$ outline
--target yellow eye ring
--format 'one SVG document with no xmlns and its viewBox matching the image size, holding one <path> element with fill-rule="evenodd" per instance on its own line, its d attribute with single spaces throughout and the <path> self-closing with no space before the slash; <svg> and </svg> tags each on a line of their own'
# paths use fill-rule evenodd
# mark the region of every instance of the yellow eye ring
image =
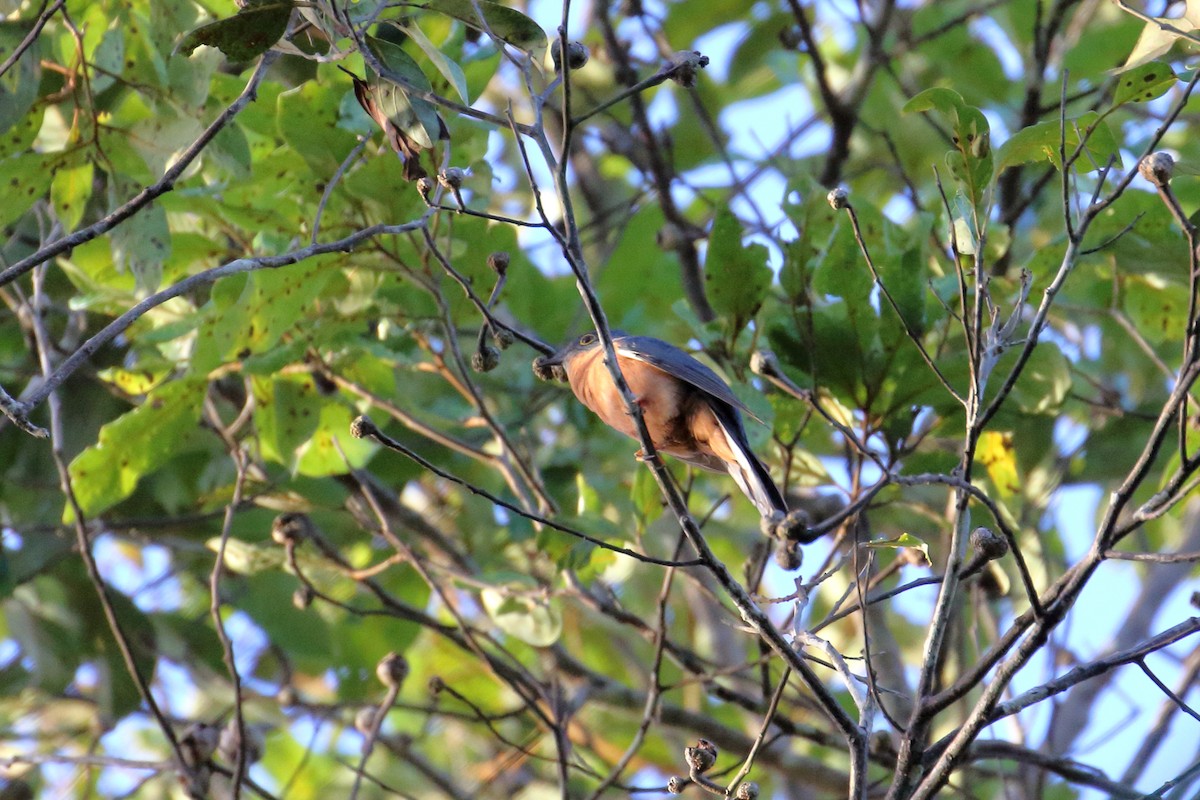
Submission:
<svg viewBox="0 0 1200 800">
<path fill-rule="evenodd" d="M 585 333 L 579 339 L 579 344 L 582 346 L 589 346 L 593 344 L 597 341 L 597 336 L 593 333 Z"/>
</svg>

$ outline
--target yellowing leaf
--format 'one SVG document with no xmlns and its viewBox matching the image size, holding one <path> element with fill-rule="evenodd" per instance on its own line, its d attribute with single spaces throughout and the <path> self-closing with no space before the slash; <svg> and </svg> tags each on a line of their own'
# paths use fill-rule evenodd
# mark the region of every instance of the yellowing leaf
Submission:
<svg viewBox="0 0 1200 800">
<path fill-rule="evenodd" d="M 1125 63 L 1116 72 L 1124 72 L 1148 63 L 1167 53 L 1177 40 L 1186 36 L 1200 27 L 1200 0 L 1187 0 L 1183 15 L 1179 18 L 1156 17 L 1146 23 L 1139 38 Z"/>
<path fill-rule="evenodd" d="M 1012 433 L 989 431 L 982 434 L 976 453 L 976 458 L 986 469 L 990 478 L 1002 497 L 1009 497 L 1020 491 L 1019 478 Z"/>
</svg>

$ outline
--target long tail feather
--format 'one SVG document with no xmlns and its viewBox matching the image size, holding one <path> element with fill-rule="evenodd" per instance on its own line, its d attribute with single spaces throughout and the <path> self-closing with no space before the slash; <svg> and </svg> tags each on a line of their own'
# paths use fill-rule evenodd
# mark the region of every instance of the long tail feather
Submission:
<svg viewBox="0 0 1200 800">
<path fill-rule="evenodd" d="M 718 421 L 736 458 L 736 462 L 727 463 L 728 472 L 743 492 L 755 505 L 761 516 L 767 517 L 776 511 L 787 514 L 788 510 L 782 494 L 771 477 L 767 468 L 749 448 L 739 420 L 735 418 L 727 419 L 725 414 L 717 414 Z"/>
</svg>

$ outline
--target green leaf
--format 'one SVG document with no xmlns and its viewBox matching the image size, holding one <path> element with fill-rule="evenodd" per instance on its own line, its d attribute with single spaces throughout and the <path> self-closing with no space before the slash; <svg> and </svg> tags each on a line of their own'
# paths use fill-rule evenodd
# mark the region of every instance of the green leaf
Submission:
<svg viewBox="0 0 1200 800">
<path fill-rule="evenodd" d="M 273 348 L 281 336 L 304 318 L 303 310 L 318 297 L 333 272 L 322 267 L 322 260 L 311 260 L 300 264 L 275 270 L 260 270 L 247 276 L 239 275 L 221 280 L 214 287 L 206 318 L 201 326 L 192 361 L 193 370 L 205 373 L 230 359 L 247 357 Z"/>
<path fill-rule="evenodd" d="M 950 89 L 942 87 L 931 87 L 920 92 L 908 100 L 901 109 L 903 113 L 914 113 L 935 110 L 952 117 L 957 118 L 958 113 L 965 105 L 961 95 Z"/>
<path fill-rule="evenodd" d="M 468 104 L 470 103 L 465 75 L 461 67 L 454 61 L 450 59 L 435 45 L 428 38 L 418 25 L 412 24 L 399 26 L 422 51 L 454 89 L 462 102 Z"/>
<path fill-rule="evenodd" d="M 365 466 L 377 449 L 377 445 L 368 440 L 355 438 L 350 434 L 351 421 L 358 415 L 339 402 L 327 401 L 322 407 L 318 423 L 311 438 L 300 449 L 296 470 L 299 474 L 312 477 L 344 474 L 350 469 L 358 469 Z"/>
<path fill-rule="evenodd" d="M 651 471 L 647 469 L 637 469 L 634 473 L 631 490 L 631 500 L 634 509 L 639 515 L 643 526 L 648 525 L 663 514 L 665 508 L 662 493 Z"/>
<path fill-rule="evenodd" d="M 178 52 L 189 57 L 198 46 L 206 45 L 218 48 L 232 61 L 243 62 L 252 60 L 268 50 L 283 36 L 294 4 L 291 0 L 270 0 L 266 2 L 249 3 L 233 16 L 204 25 L 189 32 L 179 43 Z"/>
<path fill-rule="evenodd" d="M 1049 341 L 1041 341 L 1033 350 L 1010 396 L 1010 401 L 1014 403 L 1022 414 L 1057 414 L 1071 387 L 1070 363 L 1057 345 Z M 1020 348 L 1015 346 L 1004 353 L 997 368 L 997 378 L 991 382 L 989 389 L 998 389 L 1001 382 L 999 378 L 1015 365 Z"/>
<path fill-rule="evenodd" d="M 926 563 L 932 563 L 929 554 L 927 542 L 906 532 L 890 540 L 876 540 L 864 543 L 862 546 L 869 549 L 915 549 L 920 551 L 924 556 Z"/>
<path fill-rule="evenodd" d="M 1111 111 L 1127 103 L 1136 103 L 1147 102 L 1162 95 L 1179 81 L 1169 63 L 1154 61 L 1124 72 L 1120 75 L 1114 92 Z"/>
<path fill-rule="evenodd" d="M 320 421 L 322 403 L 311 375 L 288 375 L 272 377 L 252 376 L 252 384 L 255 401 L 254 418 L 263 457 L 294 469 L 300 446 L 311 438 Z"/>
<path fill-rule="evenodd" d="M 334 84 L 309 81 L 298 87 L 278 95 L 276 108 L 276 117 L 279 136 L 319 174 L 332 175 L 345 157 L 355 146 L 356 137 L 348 131 L 338 127 L 339 103 L 345 94 L 345 87 Z M 260 187 L 268 199 L 275 193 Z M 251 195 L 257 200 L 262 197 L 257 190 Z M 256 160 L 261 165 L 265 160 L 260 157 Z"/>
<path fill-rule="evenodd" d="M 151 292 L 157 290 L 161 280 L 163 262 L 169 257 L 171 248 L 170 232 L 165 211 L 159 203 L 150 203 L 114 229 L 111 235 L 112 257 L 117 267 L 134 275 L 138 288 Z"/>
<path fill-rule="evenodd" d="M 277 568 L 283 565 L 285 560 L 285 553 L 282 547 L 269 544 L 254 544 L 231 536 L 225 540 L 223 566 L 236 574 L 252 576 L 267 570 Z M 221 537 L 211 537 L 204 545 L 215 554 L 221 549 Z"/>
<path fill-rule="evenodd" d="M 5 134 L 27 115 L 38 95 L 38 88 L 41 75 L 41 38 L 39 37 L 22 53 L 20 57 L 0 78 L 0 134 Z M 2 21 L 0 25 L 0 62 L 6 62 L 34 26 L 28 21 Z"/>
<path fill-rule="evenodd" d="M 140 406 L 124 414 L 101 428 L 97 443 L 81 452 L 68 466 L 76 498 L 83 512 L 90 516 L 102 512 L 133 493 L 140 479 L 176 455 L 180 444 L 196 427 L 206 384 L 203 379 L 187 378 L 168 383 L 151 393 Z M 74 518 L 68 505 L 64 512 L 65 522 Z"/>
<path fill-rule="evenodd" d="M 110 383 L 121 391 L 131 395 L 142 395 L 148 393 L 161 383 L 172 371 L 173 365 L 165 361 L 154 364 L 152 369 L 141 363 L 136 371 L 119 368 L 111 368 L 100 371 L 97 376 L 103 380 Z"/>
<path fill-rule="evenodd" d="M 536 647 L 547 647 L 555 643 L 562 633 L 562 614 L 556 602 L 540 594 L 535 594 L 525 587 L 514 587 L 511 592 L 488 587 L 482 590 L 481 598 L 488 615 L 499 628 L 507 634 Z"/>
<path fill-rule="evenodd" d="M 0 135 L 0 163 L 10 156 L 27 152 L 42 127 L 44 119 L 44 108 L 36 107 L 21 117 L 11 126 Z M 0 180 L 0 185 L 4 185 L 4 181 Z"/>
<path fill-rule="evenodd" d="M 1137 276 L 1127 276 L 1122 281 L 1122 293 L 1123 307 L 1138 330 L 1152 342 L 1159 343 L 1182 341 L 1186 328 L 1189 293 L 1186 287 L 1174 281 L 1164 279 L 1161 275 L 1148 274 Z"/>
<path fill-rule="evenodd" d="M 26 212 L 34 202 L 45 195 L 49 189 L 53 178 L 53 166 L 58 159 L 53 155 L 32 152 L 10 157 L 0 162 L 0 185 L 3 189 L 6 202 L 0 205 L 0 226 L 8 225 Z"/>
<path fill-rule="evenodd" d="M 878 267 L 881 281 L 895 302 L 902 318 L 908 327 L 918 335 L 924 331 L 926 311 L 925 297 L 927 273 L 925 263 L 919 248 L 911 248 L 904 251 L 899 257 L 882 260 Z M 893 318 L 895 314 L 893 309 L 887 309 L 883 313 L 884 319 Z"/>
<path fill-rule="evenodd" d="M 486 32 L 490 30 L 493 35 L 505 42 L 526 52 L 547 47 L 546 33 L 529 17 L 514 9 L 489 0 L 430 0 L 430 2 L 413 4 L 417 7 L 441 13 L 456 18 L 473 28 Z M 482 21 L 475 10 L 476 3 L 483 14 Z"/>
<path fill-rule="evenodd" d="M 126 46 L 125 32 L 122 27 L 116 26 L 105 30 L 99 41 L 88 57 L 88 61 L 94 68 L 90 82 L 92 93 L 100 93 L 114 85 L 124 69 Z M 105 24 L 103 10 L 93 7 L 93 11 L 99 11 L 94 22 L 98 26 Z M 92 32 L 90 26 L 88 32 Z"/>
<path fill-rule="evenodd" d="M 909 100 L 903 108 L 904 112 L 938 111 L 948 118 L 952 125 L 951 139 L 955 149 L 947 154 L 946 161 L 952 176 L 966 191 L 976 209 L 983 210 L 987 190 L 993 176 L 993 157 L 990 144 L 990 128 L 987 119 L 979 109 L 966 104 L 958 93 L 941 87 L 934 87 L 920 93 Z"/>
<path fill-rule="evenodd" d="M 731 321 L 734 333 L 740 331 L 756 314 L 766 295 L 772 281 L 772 273 L 767 264 L 768 250 L 761 244 L 742 245 L 743 230 L 736 217 L 727 209 L 721 209 L 713 224 L 705 267 L 706 290 L 714 310 Z"/>
<path fill-rule="evenodd" d="M 54 174 L 50 189 L 51 200 L 57 216 L 63 227 L 65 232 L 69 232 L 77 227 L 92 193 L 94 169 L 93 163 L 89 161 L 78 165 L 65 168 Z"/>
<path fill-rule="evenodd" d="M 996 174 L 1012 166 L 1048 160 L 1061 171 L 1060 144 L 1065 139 L 1065 151 L 1069 158 L 1082 141 L 1086 141 L 1086 153 L 1074 163 L 1074 168 L 1090 171 L 1104 167 L 1114 155 L 1120 165 L 1119 150 L 1110 128 L 1100 115 L 1095 112 L 1088 112 L 1078 117 L 1066 120 L 1065 131 L 1057 120 L 1035 124 L 1016 133 L 997 150 Z"/>
</svg>

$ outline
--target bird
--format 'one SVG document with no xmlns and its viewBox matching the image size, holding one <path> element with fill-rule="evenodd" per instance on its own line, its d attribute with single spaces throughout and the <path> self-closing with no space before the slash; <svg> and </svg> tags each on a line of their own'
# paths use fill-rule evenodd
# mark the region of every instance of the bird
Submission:
<svg viewBox="0 0 1200 800">
<path fill-rule="evenodd" d="M 714 371 L 683 350 L 657 338 L 613 331 L 612 339 L 620 369 L 642 413 L 643 419 L 655 450 L 707 471 L 727 472 L 764 518 L 788 513 L 786 502 L 762 461 L 751 451 L 740 412 L 758 419 Z M 590 331 L 574 338 L 553 354 L 536 359 L 534 367 L 542 375 L 561 367 L 577 399 L 614 429 L 635 439 L 640 438 L 635 424 L 607 368 L 600 338 Z"/>
</svg>

